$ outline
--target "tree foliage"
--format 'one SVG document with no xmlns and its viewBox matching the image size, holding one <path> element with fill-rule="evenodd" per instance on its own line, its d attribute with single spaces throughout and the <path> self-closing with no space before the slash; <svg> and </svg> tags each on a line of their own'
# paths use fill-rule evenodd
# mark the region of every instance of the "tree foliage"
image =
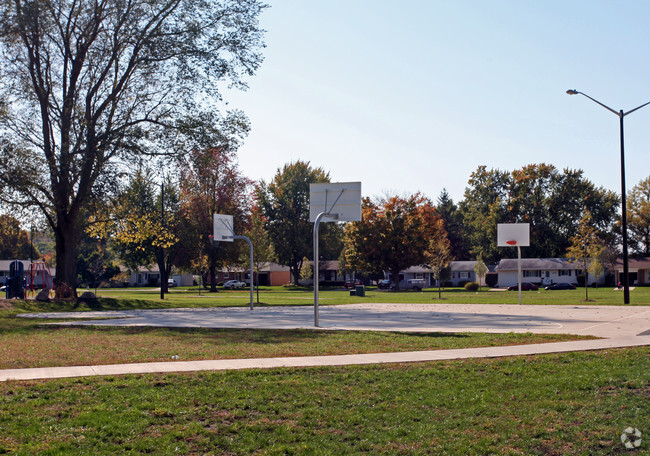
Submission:
<svg viewBox="0 0 650 456">
<path fill-rule="evenodd" d="M 139 154 L 166 154 L 188 149 L 203 137 L 196 132 L 211 130 L 223 117 L 217 109 L 220 81 L 228 81 L 235 87 L 246 87 L 243 77 L 254 73 L 261 62 L 262 32 L 258 25 L 258 17 L 264 6 L 256 0 L 111 0 L 107 1 L 41 0 L 10 1 L 0 0 L 0 134 L 0 199 L 6 203 L 39 208 L 55 233 L 57 258 L 56 281 L 75 286 L 75 260 L 84 218 L 94 198 L 105 198 L 114 186 L 116 174 L 124 171 Z"/>
<path fill-rule="evenodd" d="M 529 223 L 531 244 L 526 253 L 528 257 L 549 258 L 563 256 L 567 249 L 582 217 L 587 212 L 591 214 L 592 225 L 600 232 L 613 236 L 618 200 L 617 194 L 595 185 L 585 178 L 581 170 L 558 170 L 554 166 L 542 163 L 527 166 L 509 173 L 498 170 L 490 170 L 481 165 L 470 177 L 460 209 L 462 216 L 463 236 L 469 240 L 472 254 L 491 264 L 504 256 L 514 254 L 507 249 L 499 249 L 496 245 L 497 223 Z"/>
<path fill-rule="evenodd" d="M 193 261 L 199 259 L 208 272 L 212 291 L 216 291 L 216 270 L 222 266 L 238 264 L 242 247 L 241 242 L 213 242 L 211 236 L 213 232 L 213 214 L 233 215 L 235 234 L 243 233 L 249 227 L 250 187 L 251 182 L 241 174 L 236 159 L 235 146 L 227 144 L 223 146 L 192 150 L 183 157 L 179 164 L 181 179 L 181 199 L 183 226 L 182 243 L 184 252 L 178 263 L 186 267 Z"/>
<path fill-rule="evenodd" d="M 627 207 L 628 225 L 630 233 L 630 247 L 639 254 L 646 256 L 650 256 L 650 176 L 640 182 L 629 191 L 626 202 Z"/>
<path fill-rule="evenodd" d="M 430 259 L 427 255 L 431 244 L 447 238 L 443 222 L 429 199 L 418 193 L 405 198 L 393 196 L 374 202 L 367 198 L 362 199 L 362 220 L 347 224 L 345 231 L 345 252 L 346 262 L 354 269 L 371 273 L 386 271 L 390 272 L 397 288 L 399 288 L 399 272 L 412 266 L 425 264 Z"/>
<path fill-rule="evenodd" d="M 0 259 L 26 259 L 30 258 L 35 259 L 40 257 L 38 250 L 30 243 L 30 234 L 21 228 L 19 220 L 10 215 L 0 215 Z"/>
<path fill-rule="evenodd" d="M 149 179 L 149 172 L 139 169 L 111 206 L 109 212 L 110 216 L 105 218 L 91 217 L 88 232 L 95 236 L 112 240 L 113 247 L 123 264 L 133 271 L 137 271 L 140 266 L 155 264 L 159 266 L 161 285 L 163 293 L 167 291 L 167 282 L 175 255 L 178 251 L 180 224 L 178 191 L 171 185 L 158 184 Z"/>
<path fill-rule="evenodd" d="M 604 250 L 604 242 L 600 237 L 597 230 L 594 226 L 590 212 L 584 214 L 579 223 L 578 229 L 575 235 L 571 237 L 571 244 L 567 250 L 567 255 L 570 261 L 576 263 L 582 270 L 585 276 L 585 300 L 588 300 L 589 275 L 591 274 L 595 279 L 603 272 L 602 257 Z"/>
<path fill-rule="evenodd" d="M 283 169 L 278 169 L 272 181 L 268 183 L 262 181 L 257 189 L 256 196 L 262 213 L 266 221 L 265 225 L 274 246 L 278 262 L 290 268 L 292 280 L 297 283 L 300 276 L 300 271 L 304 257 L 313 258 L 313 224 L 309 220 L 309 183 L 322 183 L 330 181 L 329 174 L 321 168 L 312 168 L 309 163 L 301 160 L 284 165 Z M 323 237 L 327 237 L 330 223 L 326 223 L 322 229 Z M 338 258 L 338 253 L 330 259 Z"/>
<path fill-rule="evenodd" d="M 470 256 L 468 251 L 466 239 L 463 237 L 462 222 L 461 214 L 457 206 L 451 198 L 446 189 L 443 189 L 437 199 L 436 204 L 436 210 L 443 220 L 445 228 L 447 232 L 450 245 L 450 254 L 456 260 L 469 260 Z"/>
</svg>

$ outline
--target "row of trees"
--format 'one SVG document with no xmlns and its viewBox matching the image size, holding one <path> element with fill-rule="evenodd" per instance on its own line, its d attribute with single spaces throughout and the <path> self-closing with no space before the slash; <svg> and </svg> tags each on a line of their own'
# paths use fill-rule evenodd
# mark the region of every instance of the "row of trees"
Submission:
<svg viewBox="0 0 650 456">
<path fill-rule="evenodd" d="M 90 215 L 77 264 L 80 276 L 86 283 L 117 272 L 109 260 L 111 251 L 122 264 L 134 269 L 141 265 L 158 263 L 165 286 L 172 265 L 207 276 L 214 289 L 216 271 L 221 267 L 245 263 L 247 254 L 239 243 L 214 243 L 210 237 L 213 212 L 234 215 L 236 232 L 250 237 L 255 245 L 256 268 L 266 261 L 276 261 L 289 267 L 294 280 L 306 275 L 305 258 L 312 258 L 312 225 L 309 221 L 309 183 L 330 181 L 329 173 L 302 161 L 287 164 L 278 170 L 271 181 L 256 184 L 242 176 L 237 166 L 235 152 L 222 148 L 189 151 L 174 167 L 176 179 L 154 180 L 152 170 L 138 169 L 103 213 Z M 511 173 L 488 171 L 482 166 L 473 174 L 466 195 L 471 195 L 474 205 L 464 199 L 458 208 L 443 189 L 436 205 L 422 194 L 407 196 L 386 196 L 376 199 L 364 198 L 362 204 L 362 221 L 345 224 L 329 223 L 323 226 L 321 242 L 324 259 L 340 259 L 345 271 L 362 271 L 374 278 L 382 277 L 387 270 L 396 278 L 400 271 L 414 265 L 429 265 L 438 277 L 452 259 L 482 258 L 481 253 L 496 250 L 496 254 L 507 255 L 510 249 L 496 249 L 495 235 L 490 238 L 485 233 L 496 232 L 496 224 L 503 219 L 490 213 L 484 216 L 480 228 L 481 236 L 471 236 L 472 222 L 477 223 L 479 210 L 486 207 L 499 211 L 500 205 L 477 198 L 478 188 L 476 176 L 499 175 L 501 183 L 512 179 L 511 185 L 522 185 L 515 179 L 532 170 L 546 169 L 554 180 L 566 183 L 579 177 L 571 188 L 592 188 L 579 172 L 559 172 L 545 165 L 532 165 Z M 617 223 L 614 208 L 600 212 L 600 222 L 596 224 L 588 205 L 579 208 L 580 192 L 577 201 L 564 198 L 564 203 L 576 208 L 577 219 L 565 225 L 566 238 L 554 232 L 554 239 L 538 242 L 532 233 L 533 244 L 527 250 L 535 251 L 539 257 L 571 256 L 582 262 L 611 252 L 612 231 Z M 630 200 L 639 203 L 630 208 L 631 220 L 644 220 L 650 201 L 647 195 L 648 178 L 632 189 L 630 195 L 643 195 Z M 542 215 L 532 210 L 523 220 L 531 223 L 531 232 L 538 233 L 554 222 L 551 214 Z M 597 209 L 616 202 L 616 196 L 601 189 L 585 193 Z M 531 201 L 552 205 L 557 196 L 550 191 L 545 195 L 539 195 Z M 594 274 L 597 263 L 590 260 L 581 268 Z M 22 233 L 15 244 L 25 249 L 26 233 Z M 13 224 L 3 224 L 19 231 L 16 219 Z M 472 243 L 471 239 L 484 239 L 486 244 Z"/>
</svg>

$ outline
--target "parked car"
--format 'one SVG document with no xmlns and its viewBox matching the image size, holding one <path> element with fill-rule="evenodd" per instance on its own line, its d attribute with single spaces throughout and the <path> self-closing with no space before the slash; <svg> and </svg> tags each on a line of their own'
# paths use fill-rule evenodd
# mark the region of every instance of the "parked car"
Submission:
<svg viewBox="0 0 650 456">
<path fill-rule="evenodd" d="M 566 290 L 575 289 L 576 285 L 572 283 L 555 283 L 557 284 L 550 285 L 545 287 L 545 290 Z"/>
<path fill-rule="evenodd" d="M 354 287 L 359 286 L 363 285 L 363 282 L 361 280 L 357 280 L 355 281 L 346 281 L 344 284 L 344 288 L 349 289 L 356 288 Z"/>
<path fill-rule="evenodd" d="M 176 287 L 177 285 L 176 281 L 173 279 L 168 279 L 168 287 Z"/>
<path fill-rule="evenodd" d="M 392 283 L 390 280 L 386 279 L 379 281 L 378 286 L 379 289 L 389 289 Z"/>
<path fill-rule="evenodd" d="M 224 288 L 229 289 L 238 289 L 246 287 L 247 285 L 246 283 L 238 280 L 227 280 L 223 285 Z"/>
<path fill-rule="evenodd" d="M 530 283 L 522 283 L 521 286 L 522 291 L 534 290 L 538 290 L 538 286 L 536 284 Z M 518 285 L 514 285 L 514 286 L 507 287 L 509 291 L 518 290 Z"/>
<path fill-rule="evenodd" d="M 406 280 L 402 280 L 399 284 L 400 290 L 410 290 L 421 291 L 426 285 L 425 279 L 410 279 Z M 395 288 L 395 284 L 391 284 L 390 288 L 393 289 Z"/>
</svg>

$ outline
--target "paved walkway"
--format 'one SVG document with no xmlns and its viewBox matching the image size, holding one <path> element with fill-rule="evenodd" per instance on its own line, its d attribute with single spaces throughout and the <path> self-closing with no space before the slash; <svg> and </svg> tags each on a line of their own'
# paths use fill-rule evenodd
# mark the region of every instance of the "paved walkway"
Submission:
<svg viewBox="0 0 650 456">
<path fill-rule="evenodd" d="M 53 318 L 75 318 L 81 320 L 56 324 L 133 326 L 200 327 L 225 328 L 301 328 L 349 330 L 374 330 L 428 332 L 509 332 L 564 333 L 598 336 L 604 339 L 528 345 L 393 353 L 277 358 L 195 361 L 182 361 L 93 366 L 81 366 L 0 370 L 0 381 L 107 375 L 208 370 L 345 365 L 360 364 L 431 361 L 453 359 L 513 356 L 650 345 L 650 306 L 528 306 L 506 305 L 418 304 L 368 304 L 320 307 L 320 328 L 313 328 L 314 312 L 311 306 L 289 307 L 263 307 L 252 310 L 245 308 L 175 309 L 71 313 L 25 314 L 24 317 Z M 110 318 L 103 320 L 86 320 L 89 318 Z"/>
</svg>

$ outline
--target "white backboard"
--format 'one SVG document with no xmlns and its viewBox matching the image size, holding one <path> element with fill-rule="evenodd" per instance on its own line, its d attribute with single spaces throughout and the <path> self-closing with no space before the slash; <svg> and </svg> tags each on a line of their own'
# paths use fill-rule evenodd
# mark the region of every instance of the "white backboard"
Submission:
<svg viewBox="0 0 650 456">
<path fill-rule="evenodd" d="M 530 231 L 529 223 L 510 223 L 508 224 L 498 224 L 497 229 L 497 245 L 500 247 L 513 247 L 517 246 L 522 247 L 526 247 L 530 245 L 529 235 Z"/>
<path fill-rule="evenodd" d="M 322 221 L 361 221 L 361 182 L 344 182 L 342 183 L 315 183 L 310 184 L 310 221 L 315 222 L 318 215 L 323 212 L 334 215 L 334 218 L 326 218 Z"/>
<path fill-rule="evenodd" d="M 233 215 L 216 214 L 216 212 L 213 216 L 213 231 L 214 241 L 227 242 L 233 242 L 234 231 L 233 224 Z"/>
</svg>

